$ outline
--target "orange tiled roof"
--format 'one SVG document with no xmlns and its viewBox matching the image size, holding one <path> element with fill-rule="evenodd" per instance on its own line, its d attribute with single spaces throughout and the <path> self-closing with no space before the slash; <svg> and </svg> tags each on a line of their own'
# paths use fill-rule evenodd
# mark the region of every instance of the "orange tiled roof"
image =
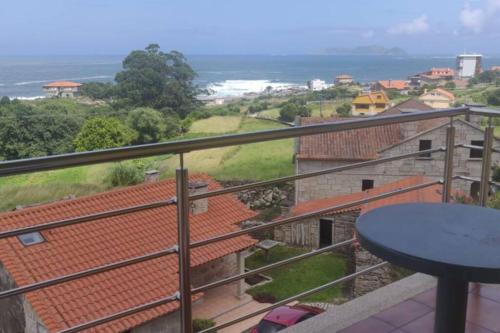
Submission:
<svg viewBox="0 0 500 333">
<path fill-rule="evenodd" d="M 41 232 L 46 242 L 26 247 L 16 238 L 0 240 L 0 259 L 19 286 L 44 280 L 168 248 L 177 243 L 176 205 L 163 207 Z M 26 297 L 51 333 L 68 327 L 114 313 L 173 294 L 178 288 L 178 267 L 176 255 L 165 257 L 28 293 Z M 90 196 L 0 214 L 0 231 L 41 224 L 52 221 L 153 202 L 170 198 L 175 195 L 175 180 L 171 179 L 155 183 L 135 186 Z M 190 217 L 192 242 L 240 229 L 236 224 L 256 216 L 232 195 L 224 195 L 209 198 L 209 211 Z M 191 263 L 196 266 L 252 246 L 256 241 L 248 236 L 242 236 L 192 250 Z M 97 332 L 121 332 L 178 309 L 178 302 L 165 305 L 117 320 L 88 331 Z M 209 181 L 209 190 L 221 188 L 219 184 L 204 174 L 191 179 Z"/>
<path fill-rule="evenodd" d="M 386 94 L 383 91 L 363 93 L 353 99 L 352 104 L 387 104 L 391 101 L 390 100 Z"/>
<path fill-rule="evenodd" d="M 409 88 L 408 82 L 403 80 L 380 80 L 382 81 L 378 81 L 379 85 L 384 89 L 388 89 L 405 90 Z"/>
<path fill-rule="evenodd" d="M 381 116 L 402 114 L 412 112 L 423 112 L 435 110 L 433 108 L 422 102 L 416 99 L 412 98 L 402 102 L 378 114 L 377 116 Z M 418 133 L 440 126 L 444 123 L 449 122 L 449 118 L 436 118 L 432 119 L 429 119 L 416 122 L 417 126 L 416 128 Z"/>
<path fill-rule="evenodd" d="M 401 140 L 401 133 L 399 124 L 387 125 L 336 132 L 332 132 L 309 136 L 300 137 L 297 158 L 299 159 L 322 160 L 368 160 L 378 158 L 378 151 L 385 147 L 395 144 Z M 343 120 L 339 117 L 327 118 L 300 118 L 300 125 L 309 125 L 332 122 Z"/>
<path fill-rule="evenodd" d="M 448 77 L 453 76 L 454 76 L 455 72 L 452 68 L 430 68 L 432 69 L 428 72 L 427 73 L 432 76 Z"/>
<path fill-rule="evenodd" d="M 294 216 L 328 208 L 360 200 L 404 188 L 421 184 L 430 181 L 421 175 L 417 175 L 379 186 L 369 190 L 330 198 L 307 201 L 294 206 L 291 211 L 292 216 Z M 379 207 L 397 204 L 417 202 L 441 202 L 441 195 L 442 185 L 437 184 L 423 189 L 408 192 L 382 199 L 358 206 L 340 210 L 332 210 L 329 214 L 335 213 L 337 214 L 347 211 L 360 210 L 362 214 Z"/>
<path fill-rule="evenodd" d="M 57 82 L 52 82 L 45 85 L 44 86 L 44 87 L 49 88 L 74 88 L 82 86 L 82 84 L 74 82 L 66 81 L 55 81 Z"/>
<path fill-rule="evenodd" d="M 452 92 L 440 87 L 435 89 L 434 89 L 423 94 L 421 97 L 425 97 L 424 96 L 438 93 L 440 95 L 450 100 L 450 101 L 454 101 L 455 100 L 455 96 Z"/>
</svg>

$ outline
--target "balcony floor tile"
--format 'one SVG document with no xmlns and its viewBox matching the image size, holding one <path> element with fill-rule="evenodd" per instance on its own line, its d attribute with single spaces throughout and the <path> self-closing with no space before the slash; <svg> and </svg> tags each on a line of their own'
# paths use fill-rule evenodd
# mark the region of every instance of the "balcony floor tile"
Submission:
<svg viewBox="0 0 500 333">
<path fill-rule="evenodd" d="M 432 288 L 370 317 L 338 332 L 341 333 L 433 333 L 434 320 L 435 298 L 436 288 Z M 471 284 L 469 294 L 467 317 L 466 333 L 500 333 L 500 288 L 486 285 L 475 284 Z"/>
</svg>

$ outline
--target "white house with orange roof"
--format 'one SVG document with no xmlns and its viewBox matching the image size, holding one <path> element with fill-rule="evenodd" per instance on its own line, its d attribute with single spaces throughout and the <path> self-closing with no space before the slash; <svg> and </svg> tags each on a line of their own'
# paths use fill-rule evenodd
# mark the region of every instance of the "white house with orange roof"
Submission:
<svg viewBox="0 0 500 333">
<path fill-rule="evenodd" d="M 82 84 L 74 82 L 66 81 L 58 81 L 52 82 L 47 84 L 43 86 L 43 90 L 47 97 L 70 98 L 74 98 L 80 96 L 80 91 Z"/>
<path fill-rule="evenodd" d="M 423 102 L 427 105 L 435 109 L 439 109 L 450 108 L 457 101 L 453 93 L 443 88 L 437 88 L 426 92 L 419 97 L 419 100 Z"/>
</svg>

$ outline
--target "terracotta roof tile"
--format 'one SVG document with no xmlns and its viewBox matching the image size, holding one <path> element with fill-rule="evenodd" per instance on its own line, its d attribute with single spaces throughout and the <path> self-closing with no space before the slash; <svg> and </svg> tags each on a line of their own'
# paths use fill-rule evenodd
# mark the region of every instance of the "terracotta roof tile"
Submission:
<svg viewBox="0 0 500 333">
<path fill-rule="evenodd" d="M 52 82 L 45 85 L 43 86 L 47 88 L 52 88 L 54 87 L 59 88 L 57 87 L 66 88 L 74 88 L 82 86 L 82 84 L 74 82 L 64 81 L 55 81 L 57 82 Z"/>
<path fill-rule="evenodd" d="M 377 83 L 384 89 L 389 89 L 404 90 L 409 89 L 409 86 L 407 81 L 401 80 L 381 80 Z"/>
<path fill-rule="evenodd" d="M 430 181 L 421 175 L 417 175 L 379 186 L 367 191 L 359 192 L 330 198 L 307 201 L 294 206 L 291 211 L 291 215 L 294 216 L 349 203 L 400 189 L 421 184 Z M 423 189 L 407 192 L 361 205 L 345 209 L 337 210 L 332 210 L 330 214 L 334 213 L 337 214 L 347 211 L 360 210 L 362 214 L 379 207 L 396 204 L 416 202 L 441 202 L 441 195 L 442 185 L 435 185 Z"/>
<path fill-rule="evenodd" d="M 377 158 L 377 152 L 384 147 L 389 146 L 398 142 L 402 139 L 399 125 L 386 125 L 368 128 L 320 134 L 309 136 L 304 136 L 300 138 L 297 158 L 301 159 L 324 160 L 368 160 Z M 301 118 L 301 125 L 311 125 L 321 123 L 336 122 L 344 119 L 338 117 L 331 118 Z"/>
<path fill-rule="evenodd" d="M 168 248 L 177 244 L 176 205 L 163 207 L 41 232 L 47 242 L 26 247 L 16 238 L 0 240 L 0 258 L 19 286 L 67 274 Z M 177 255 L 165 257 L 28 293 L 26 296 L 51 333 L 68 327 L 120 311 L 170 295 L 178 289 L 178 276 Z M 35 225 L 52 221 L 168 199 L 175 195 L 175 180 L 169 180 L 125 188 L 91 196 L 34 207 L 18 211 L 0 214 L 0 231 Z M 209 211 L 190 217 L 191 241 L 197 241 L 239 229 L 238 223 L 256 216 L 231 194 L 209 198 Z M 247 236 L 241 236 L 193 250 L 191 263 L 196 266 L 255 245 L 255 240 Z M 120 332 L 177 309 L 179 304 L 174 302 L 88 330 L 94 332 Z M 199 175 L 191 178 L 209 182 L 209 189 L 213 190 L 222 187 L 206 175 Z"/>
</svg>

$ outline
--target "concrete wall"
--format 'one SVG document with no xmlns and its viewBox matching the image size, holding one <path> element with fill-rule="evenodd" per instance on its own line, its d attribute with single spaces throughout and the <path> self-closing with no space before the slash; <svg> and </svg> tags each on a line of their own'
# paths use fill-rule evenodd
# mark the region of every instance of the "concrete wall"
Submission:
<svg viewBox="0 0 500 333">
<path fill-rule="evenodd" d="M 23 296 L 15 296 L 0 300 L 0 333 L 46 333 L 48 332 L 41 320 L 29 303 Z M 18 287 L 2 263 L 0 261 L 0 291 L 8 290 Z"/>
<path fill-rule="evenodd" d="M 362 179 L 369 179 L 374 180 L 374 187 L 410 176 L 421 174 L 431 179 L 439 179 L 443 178 L 444 162 L 445 153 L 435 153 L 429 158 L 413 158 L 386 163 L 374 166 L 367 167 L 296 181 L 296 203 L 315 199 L 319 199 L 361 191 Z M 432 140 L 432 148 L 445 146 L 446 138 L 446 127 L 441 127 L 381 152 L 381 157 L 386 157 L 419 151 L 419 140 Z M 481 174 L 481 159 L 469 159 L 469 149 L 456 148 L 454 156 L 454 175 L 460 175 L 479 178 Z M 351 164 L 354 161 L 329 161 L 297 160 L 297 172 L 302 173 Z M 455 143 L 461 143 L 470 144 L 472 140 L 484 140 L 484 133 L 459 121 L 455 121 L 456 133 Z M 456 180 L 453 184 L 454 189 L 463 190 L 466 194 L 470 193 L 471 182 Z M 500 154 L 494 153 L 492 157 L 493 165 L 500 162 Z M 407 127 L 408 135 L 414 129 Z M 493 146 L 498 146 L 500 141 L 496 140 Z"/>
</svg>

